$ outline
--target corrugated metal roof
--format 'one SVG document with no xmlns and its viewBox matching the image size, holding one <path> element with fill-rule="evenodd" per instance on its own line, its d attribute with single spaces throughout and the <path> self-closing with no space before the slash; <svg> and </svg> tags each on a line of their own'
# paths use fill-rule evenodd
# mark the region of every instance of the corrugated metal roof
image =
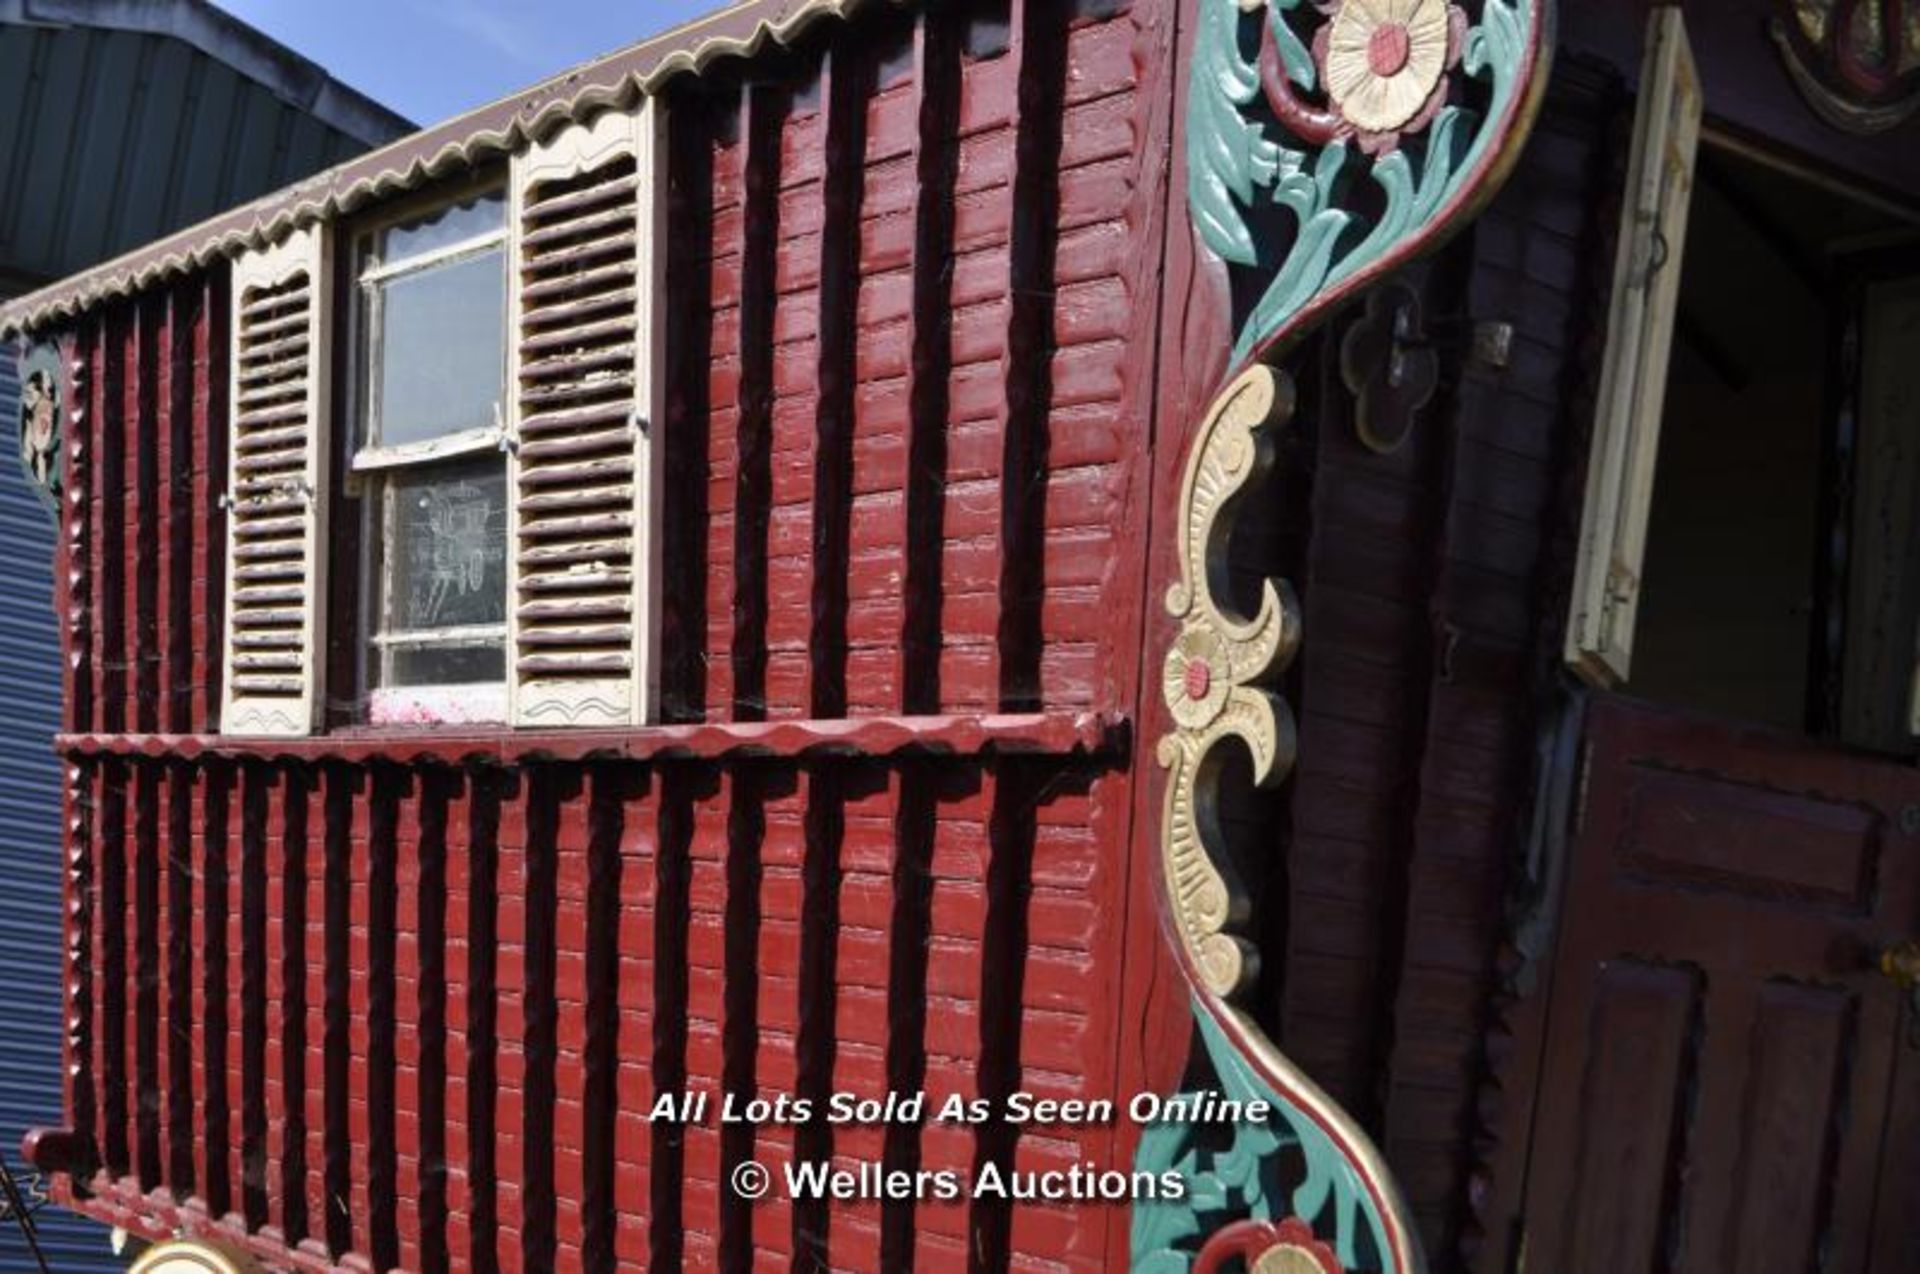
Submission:
<svg viewBox="0 0 1920 1274">
<path fill-rule="evenodd" d="M 569 122 L 611 107 L 625 107 L 679 74 L 700 74 L 719 61 L 753 56 L 770 45 L 789 45 L 820 23 L 849 19 L 864 8 L 913 8 L 922 0 L 745 0 L 548 79 L 524 91 L 473 110 L 305 180 L 0 307 L 0 335 L 31 330 L 214 259 L 271 242 L 298 226 L 336 216 L 373 200 L 394 195 L 545 136 Z"/>
<path fill-rule="evenodd" d="M 408 121 L 326 76 L 319 68 L 201 0 L 0 0 L 0 272 L 10 291 L 60 277 L 412 131 Z"/>
</svg>

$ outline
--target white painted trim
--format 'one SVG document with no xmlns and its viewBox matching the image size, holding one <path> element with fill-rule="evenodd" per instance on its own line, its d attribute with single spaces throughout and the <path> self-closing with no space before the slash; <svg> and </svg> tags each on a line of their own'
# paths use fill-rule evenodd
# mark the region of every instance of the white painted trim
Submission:
<svg viewBox="0 0 1920 1274">
<path fill-rule="evenodd" d="M 507 435 L 504 426 L 497 425 L 443 436 L 422 442 L 391 446 L 365 445 L 354 454 L 351 467 L 355 473 L 380 472 L 460 458 L 465 456 L 504 449 Z"/>
<path fill-rule="evenodd" d="M 297 737 L 312 734 L 319 724 L 324 697 L 324 631 L 327 566 L 328 455 L 332 427 L 328 356 L 331 309 L 331 235 L 326 226 L 317 224 L 294 233 L 270 249 L 244 254 L 235 260 L 231 276 L 228 385 L 229 423 L 227 493 L 238 491 L 241 454 L 237 445 L 242 349 L 247 330 L 243 312 L 249 291 L 274 286 L 304 272 L 308 291 L 306 393 L 303 409 L 306 423 L 303 526 L 305 596 L 295 604 L 300 611 L 299 692 L 298 696 L 241 696 L 235 686 L 237 644 L 235 634 L 237 586 L 236 519 L 229 511 L 226 556 L 226 610 L 222 651 L 222 730 L 226 734 Z"/>
<path fill-rule="evenodd" d="M 504 245 L 509 237 L 504 225 L 498 229 L 391 261 L 381 259 L 362 268 L 357 281 L 363 287 L 370 287 L 415 273 L 420 273 L 489 252 Z M 417 217 L 400 218 L 377 233 L 382 233 Z"/>
<path fill-rule="evenodd" d="M 631 550 L 634 576 L 632 672 L 630 676 L 542 681 L 520 675 L 520 464 L 519 449 L 522 299 L 517 284 L 524 271 L 523 225 L 526 196 L 542 183 L 571 178 L 631 153 L 636 163 L 636 345 L 635 390 L 630 419 L 648 425 L 660 419 L 665 392 L 659 273 L 664 264 L 655 247 L 664 241 L 664 110 L 655 98 L 644 97 L 631 112 L 607 111 L 589 125 L 573 124 L 515 158 L 512 175 L 510 277 L 507 393 L 509 406 L 509 584 L 507 657 L 511 721 L 517 726 L 537 728 L 642 725 L 652 717 L 659 577 L 655 528 L 659 479 L 653 451 L 657 428 L 635 428 L 634 529 Z"/>
<path fill-rule="evenodd" d="M 1652 13 L 1617 256 L 1606 353 L 1592 442 L 1574 591 L 1565 648 L 1565 661 L 1584 679 L 1601 686 L 1623 683 L 1629 676 L 1644 557 L 1696 158 L 1705 107 L 1702 89 L 1680 8 L 1659 8 Z"/>
</svg>

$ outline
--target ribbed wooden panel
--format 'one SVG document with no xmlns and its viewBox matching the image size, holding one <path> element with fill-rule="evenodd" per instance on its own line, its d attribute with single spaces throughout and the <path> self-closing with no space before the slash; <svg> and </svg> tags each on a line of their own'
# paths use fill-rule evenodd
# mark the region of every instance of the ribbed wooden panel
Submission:
<svg viewBox="0 0 1920 1274">
<path fill-rule="evenodd" d="M 143 1232 L 185 1227 L 299 1269 L 1109 1268 L 1125 1259 L 1115 1213 L 1022 1199 L 745 1204 L 725 1184 L 742 1161 L 876 1161 L 893 1170 L 1126 1163 L 1120 1128 L 676 1126 L 643 1118 L 656 1093 L 735 1094 L 1116 1095 L 1133 777 L 1126 759 L 1069 742 L 969 743 L 1002 708 L 1127 713 L 1137 672 L 1151 367 L 1153 274 L 1166 198 L 1152 151 L 1165 14 L 1091 3 L 889 12 L 751 70 L 670 85 L 669 185 L 648 205 L 648 125 L 621 111 L 545 137 L 514 160 L 511 545 L 523 573 L 509 606 L 517 715 L 510 762 L 286 749 L 210 750 L 152 738 L 125 757 L 75 753 L 69 844 L 72 1112 L 101 1154 L 84 1210 Z M 201 403 L 202 367 L 224 382 L 228 324 L 295 279 L 236 272 L 235 296 L 158 341 L 101 324 L 91 491 L 139 488 L 137 405 L 163 346 L 194 423 L 173 452 L 217 468 L 163 555 L 193 604 L 181 613 L 170 572 L 146 600 L 122 563 L 144 513 L 97 499 L 82 518 L 76 734 L 139 729 L 144 612 L 163 609 L 159 720 L 221 700 L 223 394 Z M 760 717 L 794 720 L 723 756 L 651 742 L 642 761 L 565 748 L 565 712 L 529 713 L 611 684 L 614 725 L 648 712 L 648 631 L 665 643 L 660 716 L 723 730 Z M 664 313 L 650 332 L 640 255 L 649 237 L 668 248 Z M 944 721 L 922 744 L 861 755 L 865 726 Z M 243 441 L 275 404 L 236 396 Z M 665 579 L 656 625 L 636 583 Z"/>
<path fill-rule="evenodd" d="M 316 621 L 324 589 L 324 563 L 319 552 L 327 432 L 325 378 L 318 363 L 327 310 L 324 230 L 311 226 L 270 250 L 242 257 L 234 266 L 230 528 L 225 729 L 231 733 L 299 735 L 312 729 L 317 705 Z"/>
</svg>

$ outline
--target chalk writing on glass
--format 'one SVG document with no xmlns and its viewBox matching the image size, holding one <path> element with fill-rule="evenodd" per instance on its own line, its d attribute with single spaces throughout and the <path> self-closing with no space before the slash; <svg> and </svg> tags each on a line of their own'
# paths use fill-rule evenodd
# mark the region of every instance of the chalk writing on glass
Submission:
<svg viewBox="0 0 1920 1274">
<path fill-rule="evenodd" d="M 401 595 L 407 626 L 419 630 L 499 623 L 504 619 L 504 480 L 461 480 L 428 483 L 404 491 L 400 535 L 405 559 Z"/>
</svg>

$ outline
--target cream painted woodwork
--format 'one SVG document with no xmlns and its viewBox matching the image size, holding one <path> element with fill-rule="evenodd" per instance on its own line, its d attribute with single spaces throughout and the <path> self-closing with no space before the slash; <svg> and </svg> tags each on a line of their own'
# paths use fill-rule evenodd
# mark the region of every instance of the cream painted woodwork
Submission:
<svg viewBox="0 0 1920 1274">
<path fill-rule="evenodd" d="M 663 242 L 665 199 L 656 179 L 663 148 L 661 105 L 647 97 L 630 113 L 608 111 L 589 124 L 573 124 L 515 159 L 512 174 L 509 519 L 509 691 L 512 722 L 527 727 L 618 726 L 644 724 L 652 714 L 657 570 L 655 434 L 664 377 L 659 335 L 656 245 Z"/>
<path fill-rule="evenodd" d="M 1565 659 L 1585 680 L 1598 685 L 1620 684 L 1629 678 L 1645 546 L 1704 102 L 1681 10 L 1662 7 L 1652 12 L 1615 267 L 1606 352 L 1590 455 L 1575 587 L 1565 649 Z"/>
<path fill-rule="evenodd" d="M 330 423 L 328 379 L 321 357 L 329 330 L 330 241 L 323 224 L 297 230 L 272 248 L 244 253 L 234 261 L 232 277 L 229 470 L 227 491 L 226 624 L 223 653 L 223 732 L 238 735 L 304 736 L 314 731 L 320 709 L 325 585 L 325 484 Z"/>
</svg>

